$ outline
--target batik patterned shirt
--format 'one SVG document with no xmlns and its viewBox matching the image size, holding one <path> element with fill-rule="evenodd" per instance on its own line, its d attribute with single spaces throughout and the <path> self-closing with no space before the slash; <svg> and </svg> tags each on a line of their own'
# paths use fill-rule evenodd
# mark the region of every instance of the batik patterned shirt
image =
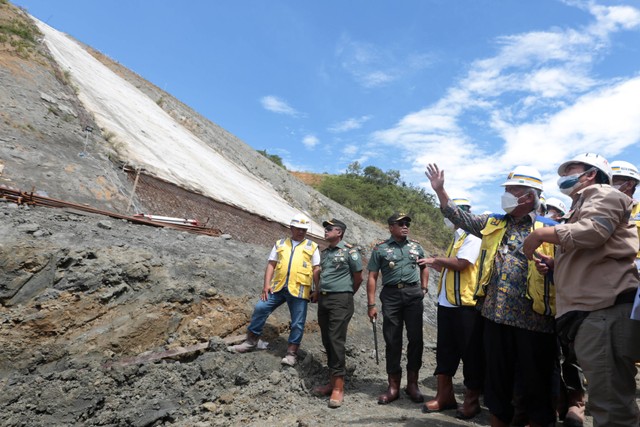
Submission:
<svg viewBox="0 0 640 427">
<path fill-rule="evenodd" d="M 552 316 L 547 316 L 534 312 L 531 300 L 526 297 L 528 262 L 522 250 L 522 244 L 524 240 L 531 232 L 532 224 L 535 219 L 535 211 L 517 220 L 507 214 L 505 217 L 507 221 L 506 230 L 494 260 L 494 268 L 483 298 L 478 301 L 482 316 L 494 322 L 533 331 L 548 333 L 554 333 L 554 320 Z M 490 214 L 475 215 L 458 208 L 451 200 L 448 205 L 441 209 L 444 215 L 456 225 L 471 234 L 483 238 L 481 231 L 485 228 Z"/>
</svg>

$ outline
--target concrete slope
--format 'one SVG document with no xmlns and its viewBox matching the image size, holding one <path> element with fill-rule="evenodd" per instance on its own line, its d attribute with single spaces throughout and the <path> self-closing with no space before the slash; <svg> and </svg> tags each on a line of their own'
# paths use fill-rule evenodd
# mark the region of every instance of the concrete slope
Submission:
<svg viewBox="0 0 640 427">
<path fill-rule="evenodd" d="M 228 160 L 190 132 L 141 91 L 103 65 L 71 38 L 34 18 L 45 39 L 45 43 L 62 69 L 69 72 L 69 76 L 78 89 L 78 96 L 85 108 L 94 114 L 96 122 L 104 131 L 114 134 L 117 141 L 118 153 L 123 161 L 145 169 L 152 175 L 190 190 L 283 224 L 287 224 L 292 216 L 301 211 L 288 202 L 268 183 Z M 313 222 L 311 234 L 322 235 L 322 230 L 319 224 Z"/>
</svg>

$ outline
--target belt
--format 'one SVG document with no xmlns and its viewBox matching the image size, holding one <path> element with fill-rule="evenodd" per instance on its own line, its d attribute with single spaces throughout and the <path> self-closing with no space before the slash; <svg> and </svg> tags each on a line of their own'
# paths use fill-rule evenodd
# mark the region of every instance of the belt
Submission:
<svg viewBox="0 0 640 427">
<path fill-rule="evenodd" d="M 418 286 L 419 282 L 408 283 L 400 282 L 401 283 L 393 284 L 388 284 L 383 286 L 386 288 L 395 288 L 402 289 L 406 287 Z"/>
<path fill-rule="evenodd" d="M 352 293 L 354 292 L 350 291 L 345 291 L 335 292 L 321 291 L 320 294 L 322 295 L 335 294 Z"/>
<path fill-rule="evenodd" d="M 630 289 L 624 291 L 620 294 L 616 296 L 616 301 L 615 299 L 614 305 L 625 304 L 630 303 L 634 303 L 635 297 L 637 290 L 635 289 Z"/>
</svg>

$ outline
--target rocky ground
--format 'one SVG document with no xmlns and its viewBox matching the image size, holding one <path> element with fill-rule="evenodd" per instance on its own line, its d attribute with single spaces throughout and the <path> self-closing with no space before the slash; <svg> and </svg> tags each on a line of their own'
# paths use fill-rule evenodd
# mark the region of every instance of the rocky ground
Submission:
<svg viewBox="0 0 640 427">
<path fill-rule="evenodd" d="M 371 326 L 366 317 L 364 292 L 358 293 L 356 314 L 350 328 L 347 358 L 349 373 L 345 406 L 336 410 L 327 409 L 326 400 L 310 396 L 309 389 L 325 380 L 327 374 L 315 313 L 315 306 L 311 306 L 301 361 L 294 369 L 279 364 L 286 347 L 288 312 L 282 307 L 269 320 L 264 337 L 269 349 L 239 356 L 228 352 L 224 340 L 243 333 L 256 300 L 269 247 L 238 242 L 232 238 L 209 237 L 169 229 L 149 227 L 66 209 L 21 206 L 0 202 L 0 270 L 3 280 L 0 286 L 0 386 L 0 412 L 5 426 L 93 425 L 323 425 L 327 424 L 410 425 L 427 422 L 436 425 L 466 425 L 448 414 L 422 415 L 419 406 L 404 398 L 389 406 L 377 406 L 376 396 L 385 389 L 384 355 L 379 366 L 375 364 Z M 421 384 L 426 395 L 433 395 L 434 308 L 430 301 L 425 309 L 427 343 Z M 210 349 L 174 359 L 125 365 L 128 357 L 185 347 L 210 341 Z M 485 414 L 476 421 L 486 423 Z"/>
<path fill-rule="evenodd" d="M 230 238 L 204 236 L 162 228 L 155 228 L 66 209 L 19 206 L 9 202 L 0 203 L 0 330 L 0 416 L 6 426 L 86 425 L 91 426 L 143 426 L 276 425 L 280 426 L 359 425 L 431 425 L 444 426 L 489 425 L 486 408 L 474 421 L 455 420 L 453 411 L 437 414 L 421 414 L 420 407 L 405 396 L 388 406 L 377 405 L 376 396 L 385 390 L 384 353 L 380 354 L 380 366 L 375 363 L 371 324 L 367 320 L 365 292 L 356 295 L 356 313 L 350 326 L 347 350 L 348 379 L 344 407 L 330 410 L 325 399 L 312 396 L 309 391 L 328 377 L 315 312 L 315 306 L 311 306 L 299 364 L 293 368 L 280 365 L 288 332 L 288 313 L 283 306 L 270 317 L 263 339 L 270 344 L 266 350 L 238 355 L 228 352 L 226 344 L 244 332 L 257 297 L 269 246 L 246 244 Z M 431 295 L 425 301 L 425 348 L 420 386 L 426 397 L 435 395 L 435 381 L 431 375 L 435 364 L 435 311 Z M 151 358 L 158 353 L 210 342 L 207 349 L 172 358 L 143 363 L 130 363 L 135 355 Z M 459 376 L 454 380 L 457 399 L 462 400 L 463 383 Z"/>
</svg>

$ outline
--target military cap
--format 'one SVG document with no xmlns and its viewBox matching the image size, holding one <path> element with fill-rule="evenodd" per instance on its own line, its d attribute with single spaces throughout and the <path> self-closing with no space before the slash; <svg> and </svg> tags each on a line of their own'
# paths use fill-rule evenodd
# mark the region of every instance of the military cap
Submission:
<svg viewBox="0 0 640 427">
<path fill-rule="evenodd" d="M 390 225 L 396 222 L 404 220 L 410 222 L 411 222 L 411 217 L 408 215 L 404 213 L 400 213 L 396 212 L 388 218 L 388 224 Z"/>
<path fill-rule="evenodd" d="M 335 218 L 333 218 L 329 220 L 326 220 L 322 223 L 323 227 L 331 226 L 335 226 L 339 227 L 344 231 L 345 231 L 347 227 L 345 223 Z"/>
</svg>

